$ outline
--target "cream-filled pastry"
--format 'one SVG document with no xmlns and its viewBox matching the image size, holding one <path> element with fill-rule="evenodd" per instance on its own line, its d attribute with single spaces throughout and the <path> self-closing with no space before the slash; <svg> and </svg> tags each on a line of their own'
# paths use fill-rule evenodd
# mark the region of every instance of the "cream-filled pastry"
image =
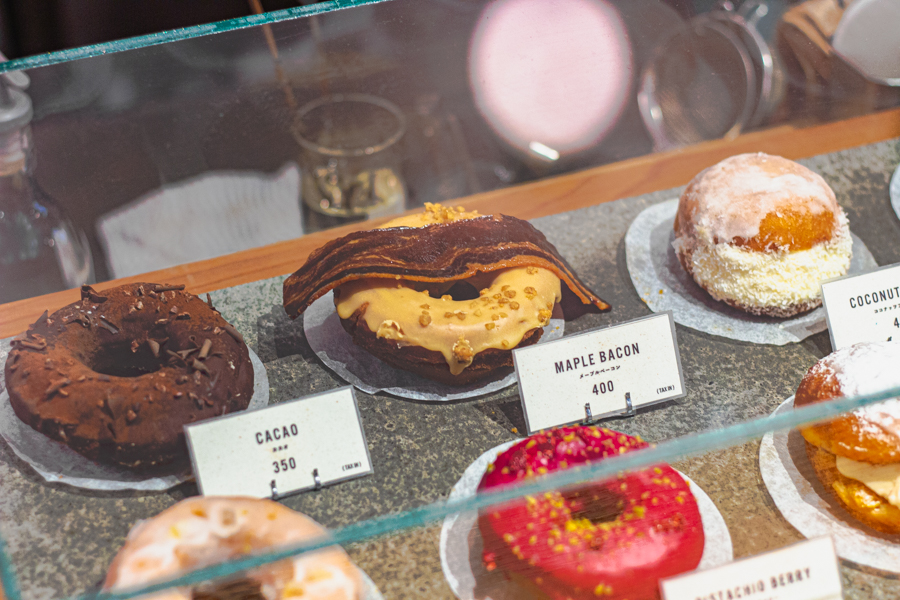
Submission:
<svg viewBox="0 0 900 600">
<path fill-rule="evenodd" d="M 857 519 L 875 529 L 887 533 L 900 533 L 900 399 L 894 398 L 883 402 L 865 406 L 828 421 L 802 428 L 801 433 L 806 441 L 808 455 L 817 476 L 829 492 Z M 808 371 L 797 390 L 794 403 L 797 407 L 839 398 L 871 394 L 900 386 L 900 342 L 860 343 L 837 351 L 822 359 Z"/>
<path fill-rule="evenodd" d="M 701 172 L 689 184 L 681 197 L 676 215 L 674 248 L 684 269 L 714 298 L 753 314 L 786 318 L 821 306 L 820 281 L 846 274 L 850 264 L 852 244 L 847 217 L 837 202 L 834 193 L 821 176 L 797 163 L 781 157 L 757 153 L 731 157 Z"/>
</svg>

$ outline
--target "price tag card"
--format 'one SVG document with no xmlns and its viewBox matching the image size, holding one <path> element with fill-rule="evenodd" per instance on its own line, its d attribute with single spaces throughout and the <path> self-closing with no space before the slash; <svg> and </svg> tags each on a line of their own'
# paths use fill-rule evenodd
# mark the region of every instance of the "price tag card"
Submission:
<svg viewBox="0 0 900 600">
<path fill-rule="evenodd" d="M 353 388 L 348 387 L 271 406 L 254 411 L 235 414 L 185 426 L 185 431 L 193 467 L 200 493 L 204 495 L 239 495 L 257 497 L 278 497 L 363 476 L 372 473 L 372 466 Z"/>
<path fill-rule="evenodd" d="M 822 295 L 833 349 L 835 350 L 861 342 L 886 341 L 895 337 L 900 341 L 900 265 L 891 265 L 864 274 L 831 280 L 822 284 Z"/>
<path fill-rule="evenodd" d="M 634 408 L 684 396 L 684 382 L 671 312 L 664 312 L 630 322 L 567 337 L 548 343 L 514 350 L 513 355 L 528 433 L 551 427 L 584 421 L 589 413 L 592 419 L 629 412 L 629 404 Z"/>
<path fill-rule="evenodd" d="M 799 543 L 771 552 L 734 562 L 712 569 L 690 573 L 661 581 L 660 586 L 663 600 L 720 600 L 730 598 L 744 598 L 766 600 L 840 600 L 842 596 L 842 586 L 838 563 L 831 537 L 821 537 Z"/>
</svg>

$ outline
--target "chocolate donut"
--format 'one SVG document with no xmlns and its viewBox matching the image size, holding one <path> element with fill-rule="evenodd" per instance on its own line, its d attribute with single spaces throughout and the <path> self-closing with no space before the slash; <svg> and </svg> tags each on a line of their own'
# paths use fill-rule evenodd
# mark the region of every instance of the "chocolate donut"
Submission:
<svg viewBox="0 0 900 600">
<path fill-rule="evenodd" d="M 460 385 L 513 370 L 512 349 L 537 343 L 563 293 L 562 283 L 584 304 L 603 311 L 610 307 L 585 286 L 546 238 L 527 222 L 504 215 L 484 216 L 426 203 L 424 213 L 398 218 L 375 230 L 355 233 L 333 241 L 311 254 L 305 265 L 284 282 L 284 307 L 293 318 L 328 290 L 334 289 L 335 306 L 343 326 L 355 343 L 389 364 L 447 384 Z"/>
<path fill-rule="evenodd" d="M 184 286 L 135 282 L 98 293 L 87 285 L 82 288 L 82 299 L 49 315 L 45 312 L 24 334 L 14 339 L 5 367 L 5 380 L 13 410 L 24 423 L 93 460 L 131 467 L 146 467 L 166 463 L 186 454 L 182 425 L 247 408 L 253 392 L 253 372 L 247 347 L 239 333 L 207 302 L 183 290 Z"/>
</svg>

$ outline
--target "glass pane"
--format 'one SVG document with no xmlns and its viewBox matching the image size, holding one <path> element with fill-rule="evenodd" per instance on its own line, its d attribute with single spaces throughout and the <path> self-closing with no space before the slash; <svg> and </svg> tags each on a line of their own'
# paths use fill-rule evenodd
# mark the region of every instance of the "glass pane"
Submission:
<svg viewBox="0 0 900 600">
<path fill-rule="evenodd" d="M 824 534 L 835 539 L 846 598 L 891 597 L 895 566 L 891 537 L 841 512 L 845 498 L 871 503 L 890 518 L 897 507 L 890 477 L 869 473 L 864 457 L 829 454 L 797 428 L 898 395 L 890 367 L 873 367 L 847 399 L 791 410 L 793 394 L 809 368 L 833 349 L 822 308 L 787 320 L 744 314 L 714 300 L 688 276 L 673 245 L 678 186 L 727 155 L 781 147 L 830 184 L 853 229 L 852 275 L 900 262 L 890 184 L 899 160 L 895 111 L 855 118 L 897 106 L 898 96 L 881 65 L 836 58 L 827 45 L 845 35 L 827 30 L 822 38 L 798 25 L 819 18 L 808 3 L 743 2 L 736 12 L 653 0 L 502 0 L 494 2 L 393 0 L 326 4 L 9 63 L 28 73 L 30 102 L 12 92 L 13 127 L 0 130 L 0 201 L 20 234 L 0 277 L 0 328 L 19 337 L 2 339 L 3 385 L 28 371 L 48 376 L 26 396 L 0 396 L 0 535 L 6 545 L 0 572 L 9 600 L 75 597 L 96 593 L 133 527 L 199 495 L 179 435 L 182 425 L 232 407 L 177 386 L 220 382 L 206 365 L 238 355 L 229 370 L 252 369 L 256 386 L 224 399 L 239 409 L 288 401 L 354 383 L 374 474 L 277 500 L 319 522 L 387 598 L 585 596 L 654 593 L 656 580 L 627 573 L 582 585 L 571 549 L 594 547 L 653 508 L 652 497 L 621 497 L 620 473 L 642 471 L 652 484 L 683 492 L 680 476 L 652 470 L 664 461 L 692 480 L 691 495 L 722 525 L 705 540 L 730 540 L 714 564 L 750 557 Z M 529 425 L 514 377 L 489 389 L 419 388 L 405 375 L 356 347 L 328 301 L 294 321 L 285 310 L 283 283 L 317 245 L 432 202 L 458 203 L 489 213 L 531 211 L 534 239 L 547 241 L 612 310 L 569 317 L 557 334 L 571 336 L 671 310 L 687 394 L 600 424 L 659 445 L 589 464 L 544 475 L 536 462 L 522 486 L 474 493 L 501 445 L 522 442 Z M 193 527 L 215 528 L 223 547 L 194 543 L 174 581 L 122 583 L 122 598 L 179 585 L 198 597 L 298 596 L 337 578 L 310 568 L 294 587 L 234 575 L 321 548 L 323 541 L 279 536 L 282 528 L 244 527 L 240 509 L 191 509 L 163 532 L 170 550 Z M 521 562 L 537 556 L 515 546 L 532 502 L 548 514 L 540 541 L 550 561 L 578 582 L 571 591 Z M 78 426 L 127 427 L 152 418 L 186 417 L 133 446 L 82 442 Z M 63 298 L 43 294 L 129 276 L 122 318 L 110 318 L 103 284 Z M 44 355 L 51 328 L 76 332 L 75 357 Z M 98 386 L 78 410 L 68 408 L 81 381 L 68 367 L 86 370 Z M 195 287 L 196 261 L 245 252 L 219 260 L 215 277 Z M 586 484 L 641 508 L 587 502 Z M 614 454 L 634 442 L 592 429 Z M 200 304 L 217 309 L 197 332 L 175 328 L 200 321 Z M 119 333 L 149 313 L 148 328 L 131 340 Z M 416 304 L 409 323 L 426 328 L 433 320 Z M 687 551 L 678 572 L 709 566 Z M 890 406 L 874 421 L 895 437 Z M 78 344 L 89 336 L 114 341 L 89 350 Z M 425 238 L 411 237 L 412 253 L 427 256 Z M 156 376 L 150 390 L 121 383 Z M 620 388 L 615 394 L 623 411 L 633 394 Z M 897 308 L 885 287 L 883 302 L 884 316 Z M 756 57 L 761 39 L 778 57 Z M 172 384 L 157 373 L 182 368 Z M 858 43 L 840 49 L 862 61 Z M 75 301 L 64 319 L 53 310 Z M 887 318 L 884 339 L 900 325 Z M 217 289 L 204 300 L 188 293 Z M 571 398 L 562 384 L 555 402 Z M 328 359 L 334 349 L 352 358 Z M 155 554 L 139 566 L 151 570 Z"/>
</svg>

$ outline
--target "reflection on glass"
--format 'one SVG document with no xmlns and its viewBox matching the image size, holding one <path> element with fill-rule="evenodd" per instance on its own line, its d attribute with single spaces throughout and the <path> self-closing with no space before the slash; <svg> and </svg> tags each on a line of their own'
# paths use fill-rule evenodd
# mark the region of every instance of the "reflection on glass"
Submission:
<svg viewBox="0 0 900 600">
<path fill-rule="evenodd" d="M 302 198 L 311 209 L 327 215 L 344 217 L 401 212 L 405 206 L 405 186 L 399 174 L 399 156 L 396 151 L 396 145 L 405 132 L 405 117 L 398 107 L 385 99 L 366 94 L 338 94 L 320 98 L 302 107 L 299 111 L 293 127 L 294 136 L 304 149 L 302 160 L 304 171 Z"/>
<path fill-rule="evenodd" d="M 548 3 L 541 0 L 499 0 L 490 4 L 481 15 L 472 35 L 469 56 L 469 80 L 478 109 L 497 134 L 515 148 L 542 161 L 583 150 L 599 142 L 616 124 L 630 97 L 632 53 L 625 26 L 616 7 L 602 0 L 567 0 L 557 3 Z"/>
<path fill-rule="evenodd" d="M 93 270 L 90 250 L 83 232 L 75 229 L 59 206 L 44 193 L 33 178 L 33 163 L 31 155 L 31 100 L 20 91 L 7 88 L 5 80 L 0 88 L 0 218 L 0 303 L 36 296 L 93 282 Z"/>
</svg>

